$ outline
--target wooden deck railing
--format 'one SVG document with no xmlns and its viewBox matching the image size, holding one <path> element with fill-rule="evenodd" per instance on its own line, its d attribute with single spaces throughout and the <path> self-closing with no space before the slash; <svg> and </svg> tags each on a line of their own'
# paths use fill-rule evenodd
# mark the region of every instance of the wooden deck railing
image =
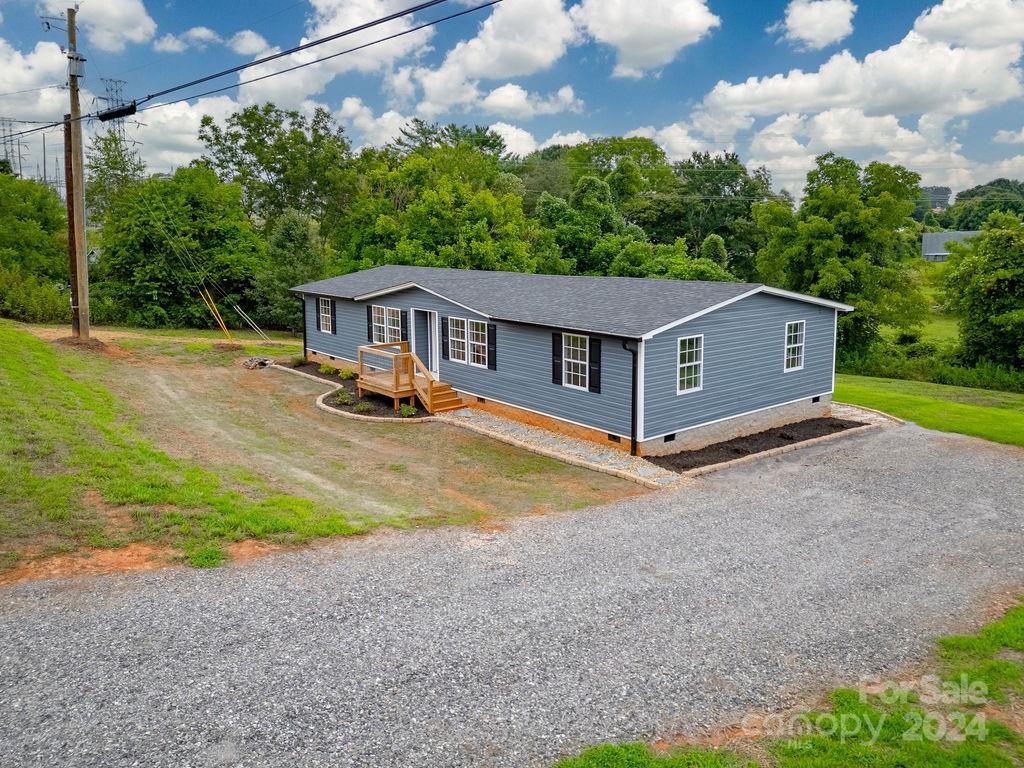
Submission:
<svg viewBox="0 0 1024 768">
<path fill-rule="evenodd" d="M 396 411 L 401 398 L 418 396 L 427 412 L 433 412 L 435 392 L 440 385 L 426 364 L 414 353 L 408 351 L 408 341 L 389 344 L 371 344 L 359 346 L 357 353 L 358 373 L 357 387 L 367 389 L 394 398 Z"/>
</svg>

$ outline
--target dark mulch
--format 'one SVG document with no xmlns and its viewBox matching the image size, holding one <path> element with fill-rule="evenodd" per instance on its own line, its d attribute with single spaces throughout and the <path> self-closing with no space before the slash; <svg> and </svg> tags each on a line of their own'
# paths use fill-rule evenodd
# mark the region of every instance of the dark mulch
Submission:
<svg viewBox="0 0 1024 768">
<path fill-rule="evenodd" d="M 362 398 L 357 397 L 356 380 L 342 380 L 337 373 L 333 374 L 320 373 L 320 365 L 308 362 L 297 366 L 291 366 L 296 370 L 315 376 L 334 385 L 340 385 L 342 389 L 324 399 L 325 404 L 331 407 L 364 416 L 393 418 L 402 416 L 393 409 L 393 399 L 373 393 L 366 392 Z M 418 420 L 430 415 L 417 403 L 417 415 L 412 417 L 405 417 L 409 420 Z M 344 403 L 339 401 L 339 396 L 344 391 L 351 397 L 352 403 Z M 359 403 L 367 403 L 370 410 L 356 410 L 355 406 Z M 402 402 L 407 403 L 407 399 Z"/>
<path fill-rule="evenodd" d="M 649 461 L 667 469 L 679 472 L 729 461 L 745 456 L 839 432 L 863 425 L 859 422 L 834 418 L 813 418 L 715 444 L 696 450 L 684 451 L 670 455 L 645 457 Z"/>
</svg>

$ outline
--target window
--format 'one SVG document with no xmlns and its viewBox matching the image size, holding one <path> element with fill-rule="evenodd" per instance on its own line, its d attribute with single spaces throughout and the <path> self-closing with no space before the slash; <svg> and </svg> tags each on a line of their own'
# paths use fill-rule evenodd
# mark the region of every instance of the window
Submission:
<svg viewBox="0 0 1024 768">
<path fill-rule="evenodd" d="M 466 319 L 450 317 L 448 320 L 449 332 L 449 360 L 457 362 L 467 362 L 467 350 Z"/>
<path fill-rule="evenodd" d="M 469 364 L 487 368 L 488 363 L 487 346 L 487 325 L 484 321 L 468 320 L 469 336 Z"/>
<path fill-rule="evenodd" d="M 331 303 L 331 299 L 325 298 L 319 298 L 318 311 L 319 309 L 320 331 L 327 333 L 333 333 L 333 315 Z"/>
<path fill-rule="evenodd" d="M 678 383 L 677 393 L 682 394 L 701 390 L 703 382 L 703 335 L 679 338 Z"/>
<path fill-rule="evenodd" d="M 563 334 L 563 385 L 570 387 L 587 390 L 589 385 L 588 376 L 589 338 L 585 336 L 569 334 Z"/>
<path fill-rule="evenodd" d="M 373 343 L 380 344 L 393 344 L 401 341 L 401 310 L 397 308 L 373 305 L 372 312 Z"/>
<path fill-rule="evenodd" d="M 391 307 L 386 307 L 387 325 L 387 343 L 399 343 L 402 339 L 402 329 L 401 327 L 402 313 L 400 309 Z"/>
<path fill-rule="evenodd" d="M 784 371 L 802 370 L 804 360 L 805 332 L 805 321 L 787 322 L 786 327 L 786 337 L 784 367 Z"/>
</svg>

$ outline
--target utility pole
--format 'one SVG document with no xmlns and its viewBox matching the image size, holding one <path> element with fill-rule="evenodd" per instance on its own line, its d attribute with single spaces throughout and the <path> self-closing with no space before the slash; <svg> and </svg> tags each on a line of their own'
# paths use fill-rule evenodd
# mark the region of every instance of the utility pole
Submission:
<svg viewBox="0 0 1024 768">
<path fill-rule="evenodd" d="M 90 335 L 88 267 L 86 254 L 84 188 L 84 162 L 79 90 L 79 79 L 84 76 L 84 58 L 77 51 L 76 8 L 68 8 L 67 13 L 68 55 L 69 65 L 70 114 L 64 125 L 70 128 L 71 157 L 65 168 L 70 169 L 67 193 L 69 210 L 73 210 L 73 221 L 69 219 L 69 248 L 73 238 L 75 270 L 71 273 L 76 285 L 78 326 L 77 333 L 73 323 L 73 335 L 88 340 Z"/>
<path fill-rule="evenodd" d="M 72 133 L 71 114 L 66 114 L 64 118 L 64 154 L 65 176 L 65 197 L 68 225 L 68 245 L 70 297 L 72 312 L 72 335 L 80 338 L 80 311 L 77 250 L 75 237 L 76 233 L 73 173 L 72 150 Z"/>
</svg>

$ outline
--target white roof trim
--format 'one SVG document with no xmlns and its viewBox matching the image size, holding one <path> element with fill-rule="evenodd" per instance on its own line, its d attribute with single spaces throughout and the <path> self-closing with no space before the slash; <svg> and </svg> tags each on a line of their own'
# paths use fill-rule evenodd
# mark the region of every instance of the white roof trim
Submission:
<svg viewBox="0 0 1024 768">
<path fill-rule="evenodd" d="M 772 295 L 784 298 L 792 299 L 827 307 L 840 311 L 849 312 L 855 309 L 853 306 L 838 302 L 769 286 L 762 286 L 759 291 Z"/>
<path fill-rule="evenodd" d="M 711 306 L 692 314 L 648 332 L 641 337 L 643 340 L 647 340 L 663 332 L 682 324 L 760 292 L 761 288 L 760 286 L 746 292 Z"/>
<path fill-rule="evenodd" d="M 644 334 L 641 338 L 647 340 L 663 332 L 758 293 L 763 293 L 827 307 L 840 311 L 848 312 L 855 310 L 852 306 L 829 300 L 789 291 L 782 289 L 762 285 L 736 296 L 711 306 Z"/>
<path fill-rule="evenodd" d="M 369 300 L 404 290 L 415 288 L 423 291 L 483 317 L 491 319 L 491 316 L 481 311 L 463 304 L 439 293 L 414 282 L 411 282 L 382 289 L 369 293 L 352 297 L 356 301 L 364 301 Z"/>
</svg>

